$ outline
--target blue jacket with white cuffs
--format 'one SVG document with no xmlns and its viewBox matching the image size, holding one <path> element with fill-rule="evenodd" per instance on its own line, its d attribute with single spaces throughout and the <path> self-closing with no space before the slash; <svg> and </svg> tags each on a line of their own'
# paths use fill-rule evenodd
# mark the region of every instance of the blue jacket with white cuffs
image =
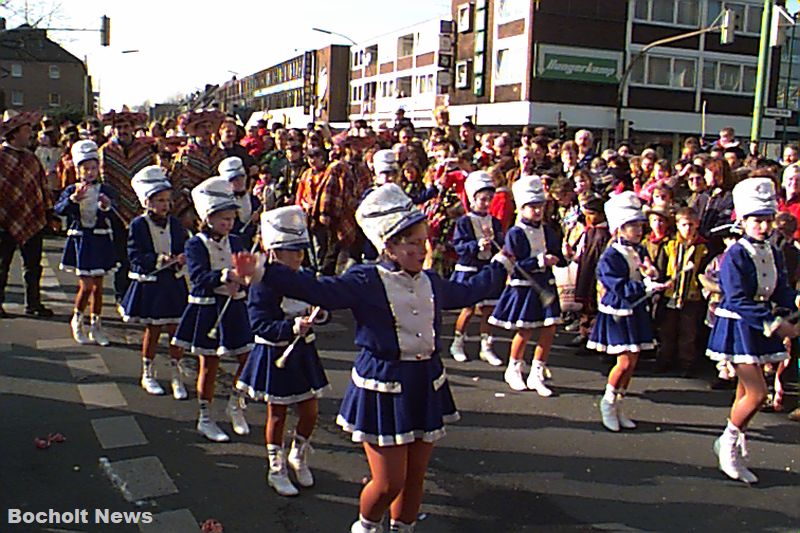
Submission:
<svg viewBox="0 0 800 533">
<path fill-rule="evenodd" d="M 74 202 L 71 197 L 76 190 L 78 184 L 73 184 L 65 188 L 53 209 L 56 213 L 67 218 L 69 226 L 68 236 L 80 236 L 85 231 L 91 231 L 95 234 L 112 234 L 110 217 L 114 215 L 110 208 L 104 209 L 99 207 L 95 198 L 87 197 L 82 201 Z M 111 188 L 104 184 L 95 184 L 97 196 L 104 194 L 113 202 L 115 194 Z"/>
<path fill-rule="evenodd" d="M 491 215 L 481 215 L 471 212 L 456 221 L 453 237 L 453 245 L 458 257 L 456 270 L 476 272 L 482 267 L 489 263 L 496 250 L 496 245 L 503 243 L 504 237 L 501 222 Z M 485 236 L 492 239 L 496 244 L 490 246 L 487 252 L 488 257 L 484 259 L 479 258 L 479 249 L 478 245 L 479 239 L 485 237 L 482 233 L 484 226 L 491 229 L 491 235 Z M 476 227 L 480 229 L 481 235 L 476 234 Z"/>
<path fill-rule="evenodd" d="M 215 303 L 215 296 L 229 296 L 224 284 L 229 280 L 229 273 L 233 271 L 232 254 L 245 251 L 240 238 L 234 235 L 228 235 L 217 241 L 213 240 L 206 232 L 200 232 L 187 241 L 185 246 L 186 262 L 188 269 L 191 288 L 189 299 L 189 304 L 211 305 Z M 241 288 L 233 298 L 237 300 L 245 298 L 246 294 Z"/>
<path fill-rule="evenodd" d="M 600 312 L 616 316 L 631 316 L 633 312 L 632 304 L 642 299 L 646 292 L 646 287 L 639 269 L 641 264 L 647 256 L 647 250 L 640 244 L 634 245 L 624 241 L 620 240 L 611 244 L 601 255 L 596 271 L 597 279 L 602 285 L 600 302 L 598 308 Z M 644 305 L 645 301 L 641 301 L 638 305 Z"/>
<path fill-rule="evenodd" d="M 520 269 L 533 276 L 538 282 L 554 280 L 551 267 L 546 267 L 543 262 L 543 256 L 547 254 L 552 255 L 558 258 L 557 266 L 566 266 L 567 262 L 563 256 L 561 239 L 558 234 L 544 223 L 537 225 L 521 220 L 509 229 L 505 239 L 505 247 L 512 252 L 517 259 L 517 264 Z M 510 286 L 518 285 L 527 286 L 530 282 L 516 268 L 511 275 Z"/>
<path fill-rule="evenodd" d="M 129 227 L 127 246 L 130 268 L 129 277 L 135 281 L 146 282 L 155 282 L 158 278 L 146 275 L 163 266 L 160 259 L 164 256 L 183 254 L 188 235 L 176 217 L 169 216 L 165 227 L 159 227 L 146 213 L 133 219 Z M 169 268 L 164 272 L 170 272 Z"/>
<path fill-rule="evenodd" d="M 294 318 L 308 315 L 310 306 L 304 302 L 284 297 L 280 292 L 262 280 L 252 284 L 249 290 L 247 306 L 250 323 L 257 344 L 263 344 L 279 346 L 288 345 L 295 337 Z M 308 344 L 314 340 L 314 334 L 310 329 L 303 339 Z M 302 270 L 300 274 L 310 278 L 314 275 Z"/>
</svg>

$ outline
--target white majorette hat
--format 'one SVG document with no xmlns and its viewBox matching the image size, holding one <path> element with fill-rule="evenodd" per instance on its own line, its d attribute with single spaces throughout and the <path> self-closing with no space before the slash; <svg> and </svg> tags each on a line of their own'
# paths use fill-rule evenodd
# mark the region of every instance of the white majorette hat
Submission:
<svg viewBox="0 0 800 533">
<path fill-rule="evenodd" d="M 490 189 L 494 192 L 495 186 L 490 174 L 484 171 L 476 171 L 469 174 L 464 183 L 465 190 L 469 201 L 473 201 L 475 194 L 483 190 Z"/>
<path fill-rule="evenodd" d="M 624 191 L 611 197 L 604 205 L 604 209 L 611 233 L 613 233 L 625 224 L 638 221 L 646 221 L 647 217 L 642 210 L 642 202 L 633 191 Z"/>
<path fill-rule="evenodd" d="M 76 166 L 83 162 L 93 159 L 98 160 L 99 159 L 98 152 L 98 148 L 95 142 L 90 140 L 79 140 L 72 145 L 71 150 L 71 155 L 74 165 Z"/>
<path fill-rule="evenodd" d="M 223 159 L 218 166 L 219 175 L 224 178 L 228 179 L 230 181 L 240 177 L 245 177 L 247 174 L 242 161 L 239 157 L 234 156 Z"/>
<path fill-rule="evenodd" d="M 407 228 L 425 219 L 425 214 L 414 207 L 411 200 L 397 184 L 389 183 L 381 186 L 369 193 L 356 210 L 356 220 L 368 239 L 379 251 L 383 251 L 387 240 Z"/>
<path fill-rule="evenodd" d="M 737 219 L 743 219 L 748 216 L 759 216 L 774 215 L 777 211 L 777 205 L 776 194 L 774 184 L 770 178 L 749 178 L 742 181 L 735 186 L 733 190 L 733 201 Z"/>
<path fill-rule="evenodd" d="M 141 205 L 146 208 L 145 202 L 149 198 L 158 193 L 172 188 L 169 180 L 166 176 L 162 168 L 158 165 L 152 165 L 143 168 L 132 178 L 131 185 Z"/>
<path fill-rule="evenodd" d="M 398 168 L 395 153 L 391 150 L 380 150 L 374 153 L 372 161 L 373 163 L 374 173 L 377 175 L 386 172 L 397 172 Z"/>
<path fill-rule="evenodd" d="M 538 175 L 522 175 L 512 184 L 512 189 L 514 200 L 517 209 L 521 209 L 525 205 L 535 203 L 545 203 L 546 197 L 542 180 Z"/>
<path fill-rule="evenodd" d="M 215 176 L 207 179 L 198 185 L 191 191 L 191 195 L 194 206 L 201 220 L 207 220 L 209 216 L 216 212 L 229 209 L 236 210 L 238 206 L 235 201 L 232 186 L 228 180 L 219 176 Z"/>
<path fill-rule="evenodd" d="M 307 228 L 307 221 L 305 213 L 300 206 L 293 205 L 273 209 L 262 213 L 260 218 L 261 222 L 261 228 L 262 244 L 265 249 L 301 250 L 310 247 L 310 240 Z"/>
</svg>

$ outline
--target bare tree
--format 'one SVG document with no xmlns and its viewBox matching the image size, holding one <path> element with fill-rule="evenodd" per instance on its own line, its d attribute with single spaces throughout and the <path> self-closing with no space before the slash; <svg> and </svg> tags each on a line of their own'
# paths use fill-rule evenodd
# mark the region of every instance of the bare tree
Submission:
<svg viewBox="0 0 800 533">
<path fill-rule="evenodd" d="M 65 10 L 60 0 L 5 0 L 0 3 L 0 15 L 5 16 L 11 24 L 17 25 L 26 24 L 32 27 L 41 27 L 45 28 L 54 26 L 64 22 L 68 18 Z"/>
</svg>

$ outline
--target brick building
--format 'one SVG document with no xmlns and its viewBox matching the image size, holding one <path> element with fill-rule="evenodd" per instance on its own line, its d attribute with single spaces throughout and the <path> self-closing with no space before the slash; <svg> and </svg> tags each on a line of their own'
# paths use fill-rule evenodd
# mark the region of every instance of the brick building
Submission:
<svg viewBox="0 0 800 533">
<path fill-rule="evenodd" d="M 24 25 L 14 29 L 6 30 L 4 20 L 0 19 L 0 88 L 3 97 L 0 103 L 4 109 L 28 110 L 38 110 L 56 113 L 94 114 L 94 99 L 91 87 L 91 79 L 83 62 L 56 43 L 48 38 L 46 30 L 28 27 Z"/>
</svg>

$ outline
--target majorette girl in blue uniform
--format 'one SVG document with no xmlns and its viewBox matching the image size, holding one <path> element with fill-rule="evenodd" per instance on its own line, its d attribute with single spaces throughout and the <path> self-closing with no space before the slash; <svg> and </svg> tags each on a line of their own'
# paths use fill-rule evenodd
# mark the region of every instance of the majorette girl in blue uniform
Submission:
<svg viewBox="0 0 800 533">
<path fill-rule="evenodd" d="M 556 325 L 561 323 L 561 311 L 555 288 L 555 279 L 551 267 L 567 265 L 562 253 L 562 245 L 557 233 L 542 222 L 546 197 L 542 181 L 539 176 L 522 176 L 513 184 L 512 189 L 518 212 L 518 222 L 508 230 L 505 239 L 505 246 L 517 259 L 517 266 L 501 295 L 492 315 L 489 319 L 490 324 L 509 330 L 516 330 L 511 346 L 509 363 L 504 375 L 505 381 L 514 390 L 520 391 L 528 389 L 535 390 L 540 396 L 549 397 L 553 392 L 545 385 L 546 365 L 556 331 Z M 526 382 L 523 376 L 525 369 L 524 353 L 535 329 L 539 329 L 539 338 L 535 349 L 532 367 Z"/>
<path fill-rule="evenodd" d="M 73 338 L 79 345 L 93 342 L 106 347 L 110 342 L 101 327 L 103 277 L 117 269 L 119 265 L 113 244 L 111 224 L 113 191 L 107 186 L 100 183 L 98 148 L 92 140 L 82 140 L 72 144 L 71 153 L 77 172 L 79 182 L 66 188 L 55 206 L 55 212 L 67 218 L 69 227 L 60 269 L 78 274 L 79 283 L 74 305 L 74 313 L 70 323 Z M 91 323 L 88 337 L 84 331 L 84 311 L 91 298 Z"/>
<path fill-rule="evenodd" d="M 744 236 L 727 250 L 720 269 L 719 280 L 722 291 L 722 299 L 715 312 L 716 319 L 709 340 L 706 354 L 715 361 L 729 361 L 735 366 L 738 386 L 726 429 L 714 444 L 720 470 L 730 477 L 748 483 L 757 483 L 757 477 L 744 465 L 746 428 L 766 399 L 767 389 L 761 365 L 783 361 L 789 357 L 783 342 L 784 337 L 797 337 L 800 332 L 797 325 L 776 316 L 776 311 L 788 312 L 797 310 L 796 292 L 788 286 L 786 270 L 782 253 L 768 241 L 777 207 L 774 183 L 768 178 L 750 178 L 738 183 L 732 192 L 736 216 L 743 226 Z"/>
<path fill-rule="evenodd" d="M 423 271 L 427 230 L 424 214 L 415 208 L 397 184 L 387 184 L 378 188 L 365 198 L 357 210 L 356 219 L 366 235 L 382 254 L 378 264 L 354 266 L 341 276 L 313 278 L 276 263 L 269 264 L 264 275 L 264 283 L 287 296 L 329 309 L 351 309 L 356 322 L 356 343 L 360 348 L 336 422 L 364 447 L 372 475 L 360 495 L 360 517 L 351 528 L 352 532 L 379 532 L 384 514 L 390 507 L 393 531 L 412 531 L 423 496 L 423 481 L 434 443 L 445 435 L 444 423 L 457 420 L 458 416 L 439 354 L 441 350 L 441 317 L 443 309 L 461 309 L 488 298 L 502 286 L 513 263 L 506 255 L 500 254 L 479 273 L 463 284 L 444 280 L 432 271 Z"/>
<path fill-rule="evenodd" d="M 287 462 L 293 471 L 300 487 L 313 487 L 314 480 L 307 461 L 309 441 L 317 421 L 318 399 L 330 388 L 314 342 L 312 307 L 303 301 L 285 297 L 278 287 L 273 287 L 261 281 L 252 284 L 249 291 L 247 308 L 256 344 L 236 384 L 237 388 L 254 400 L 267 402 L 267 417 L 265 434 L 269 465 L 267 481 L 281 496 L 295 496 L 299 492 L 287 475 Z M 310 245 L 305 213 L 300 206 L 285 206 L 261 214 L 261 243 L 270 263 L 282 264 L 296 272 L 301 270 L 305 252 Z M 284 453 L 284 431 L 288 406 L 296 406 L 298 420 L 288 457 Z M 284 359 L 284 366 L 279 368 L 276 363 L 291 345 L 291 355 Z"/>
<path fill-rule="evenodd" d="M 199 356 L 200 364 L 197 384 L 199 407 L 198 430 L 209 440 L 220 442 L 228 441 L 229 437 L 212 419 L 209 410 L 214 394 L 215 382 L 221 356 L 236 356 L 240 362 L 234 380 L 238 377 L 253 345 L 253 336 L 250 328 L 245 301 L 247 280 L 235 271 L 233 258 L 234 254 L 246 254 L 240 238 L 231 234 L 237 209 L 231 185 L 226 178 L 216 176 L 206 180 L 194 188 L 191 193 L 194 206 L 202 222 L 200 231 L 186 242 L 185 252 L 191 288 L 187 305 L 171 343 Z M 249 434 L 249 427 L 244 416 L 244 395 L 234 389 L 227 404 L 226 413 L 230 418 L 235 432 L 240 435 Z M 216 331 L 212 331 L 221 314 L 221 320 Z M 229 298 L 230 302 L 222 313 Z"/>
<path fill-rule="evenodd" d="M 131 185 L 145 210 L 144 214 L 133 219 L 129 227 L 128 248 L 130 267 L 128 277 L 132 280 L 121 302 L 124 321 L 144 325 L 145 329 L 142 345 L 142 372 L 141 385 L 149 394 L 160 395 L 165 393 L 156 380 L 153 365 L 159 338 L 163 327 L 173 336 L 187 304 L 188 291 L 185 276 L 185 261 L 184 247 L 189 235 L 177 218 L 170 215 L 172 191 L 171 184 L 160 166 L 154 165 L 143 168 L 131 179 Z M 180 347 L 171 345 L 169 349 L 171 369 L 171 385 L 173 396 L 177 400 L 185 399 L 187 395 L 182 379 L 179 365 L 183 352 Z"/>
<path fill-rule="evenodd" d="M 643 235 L 643 226 L 647 219 L 642 210 L 642 203 L 633 192 L 627 191 L 613 196 L 606 202 L 604 209 L 612 237 L 611 243 L 600 257 L 596 271 L 599 297 L 598 316 L 587 343 L 587 348 L 611 355 L 616 357 L 616 363 L 609 373 L 606 389 L 600 403 L 600 408 L 602 423 L 607 430 L 618 432 L 621 428 L 634 429 L 637 425 L 623 413 L 622 402 L 633 374 L 640 352 L 655 348 L 651 317 L 646 304 L 646 296 L 656 291 L 665 289 L 667 284 L 660 284 L 650 281 L 658 275 L 641 243 Z"/>
<path fill-rule="evenodd" d="M 457 220 L 452 241 L 458 258 L 451 280 L 461 282 L 467 280 L 489 263 L 497 243 L 504 243 L 504 238 L 501 222 L 488 213 L 495 189 L 495 185 L 490 175 L 483 171 L 477 171 L 470 174 L 465 181 L 465 190 L 470 203 L 471 211 Z M 494 367 L 502 365 L 502 360 L 494 353 L 490 331 L 489 319 L 500 296 L 500 292 L 490 298 L 479 303 L 477 307 L 481 313 L 480 335 L 481 339 L 479 357 Z M 454 339 L 449 351 L 455 360 L 462 362 L 468 360 L 464 348 L 466 328 L 475 311 L 476 307 L 468 307 L 461 310 L 455 325 Z"/>
<path fill-rule="evenodd" d="M 237 214 L 231 234 L 239 237 L 245 249 L 248 250 L 252 247 L 258 227 L 258 219 L 261 208 L 261 203 L 256 195 L 249 192 L 247 172 L 240 158 L 233 156 L 222 160 L 218 167 L 220 177 L 228 179 L 232 186 L 234 195 L 234 200 L 238 207 Z"/>
</svg>

